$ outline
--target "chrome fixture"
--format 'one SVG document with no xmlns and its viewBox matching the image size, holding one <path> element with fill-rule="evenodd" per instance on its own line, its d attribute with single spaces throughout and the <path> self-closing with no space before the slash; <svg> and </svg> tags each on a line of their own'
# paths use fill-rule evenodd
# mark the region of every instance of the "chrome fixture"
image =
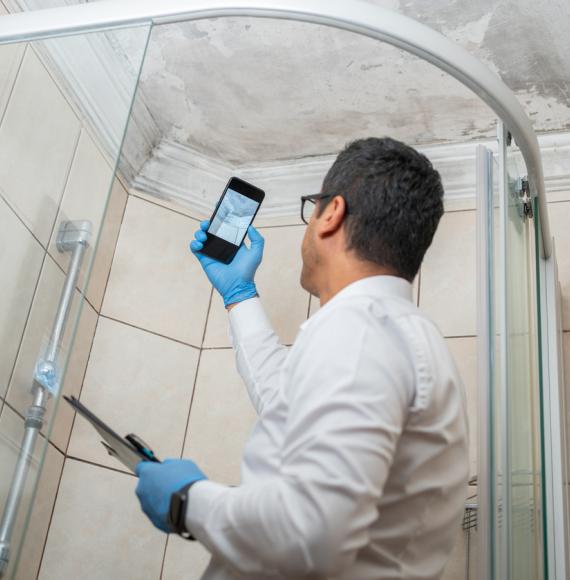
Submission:
<svg viewBox="0 0 570 580">
<path fill-rule="evenodd" d="M 92 227 L 90 221 L 68 221 L 61 224 L 57 238 L 56 245 L 59 252 L 72 252 L 68 271 L 47 347 L 44 353 L 37 362 L 32 382 L 33 401 L 26 413 L 24 434 L 17 462 L 0 524 L 0 579 L 4 577 L 10 560 L 10 543 L 24 489 L 38 434 L 42 427 L 49 397 L 57 395 L 62 380 L 57 364 L 57 360 L 65 330 L 73 298 L 74 290 L 91 233 Z"/>
</svg>

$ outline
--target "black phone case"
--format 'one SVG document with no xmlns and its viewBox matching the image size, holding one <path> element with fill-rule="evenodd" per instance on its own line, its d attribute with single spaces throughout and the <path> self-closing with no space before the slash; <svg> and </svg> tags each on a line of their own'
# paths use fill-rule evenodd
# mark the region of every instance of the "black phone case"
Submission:
<svg viewBox="0 0 570 580">
<path fill-rule="evenodd" d="M 206 232 L 208 237 L 200 253 L 225 264 L 231 263 L 240 248 L 243 241 L 237 246 L 212 234 Z M 262 193 L 262 197 L 249 225 L 252 224 L 260 208 L 265 196 L 265 192 L 259 188 L 240 179 L 238 180 L 249 187 Z M 217 212 L 220 205 L 226 194 L 232 180 L 237 178 L 232 177 L 227 183 L 223 193 L 216 205 L 213 213 L 210 219 L 211 224 Z"/>
</svg>

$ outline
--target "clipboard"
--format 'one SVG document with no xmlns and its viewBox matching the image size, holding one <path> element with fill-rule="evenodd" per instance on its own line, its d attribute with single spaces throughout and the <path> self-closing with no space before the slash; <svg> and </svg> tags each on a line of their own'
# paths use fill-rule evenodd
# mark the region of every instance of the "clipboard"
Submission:
<svg viewBox="0 0 570 580">
<path fill-rule="evenodd" d="M 113 456 L 126 466 L 131 471 L 135 473 L 137 464 L 141 461 L 145 461 L 160 462 L 150 447 L 134 434 L 130 434 L 124 437 L 120 436 L 108 426 L 76 398 L 64 395 L 63 397 L 74 409 L 78 413 L 90 422 L 103 439 L 102 444 L 106 449 L 109 455 Z"/>
</svg>

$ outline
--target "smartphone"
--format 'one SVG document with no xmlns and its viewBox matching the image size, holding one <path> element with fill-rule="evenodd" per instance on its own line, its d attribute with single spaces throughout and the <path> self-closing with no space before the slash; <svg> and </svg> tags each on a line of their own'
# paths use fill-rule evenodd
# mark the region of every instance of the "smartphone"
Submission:
<svg viewBox="0 0 570 580">
<path fill-rule="evenodd" d="M 235 256 L 245 237 L 248 228 L 253 221 L 265 196 L 264 191 L 236 177 L 232 177 L 228 182 L 223 193 L 218 202 L 211 218 L 209 227 L 207 231 L 207 238 L 200 252 L 223 263 L 229 264 Z"/>
</svg>

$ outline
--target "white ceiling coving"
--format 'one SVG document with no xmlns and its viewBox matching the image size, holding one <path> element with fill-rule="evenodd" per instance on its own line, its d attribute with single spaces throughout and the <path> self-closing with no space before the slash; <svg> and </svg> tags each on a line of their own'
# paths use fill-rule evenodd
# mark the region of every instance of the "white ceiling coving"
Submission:
<svg viewBox="0 0 570 580">
<path fill-rule="evenodd" d="M 478 97 L 443 72 L 409 54 L 369 38 L 323 26 L 282 20 L 242 18 L 222 18 L 157 26 L 152 32 L 136 97 L 133 118 L 126 136 L 121 167 L 128 181 L 159 196 L 181 196 L 192 187 L 191 175 L 196 167 L 216 168 L 217 175 L 254 171 L 257 165 L 265 176 L 289 170 L 299 160 L 314 173 L 321 159 L 329 161 L 347 142 L 358 137 L 387 135 L 433 151 L 433 145 L 449 146 L 494 137 L 496 117 Z M 434 28 L 482 60 L 513 90 L 538 132 L 570 132 L 570 36 L 567 32 L 570 8 L 566 0 L 368 0 L 376 4 L 399 11 Z M 5 0 L 12 9 L 17 6 L 30 9 L 77 2 L 73 0 Z M 110 77 L 129 61 L 129 42 L 117 42 L 114 34 L 117 61 L 108 67 Z M 206 206 L 220 193 L 207 185 L 198 193 Z M 275 200 L 276 206 L 290 204 L 297 191 Z"/>
</svg>

